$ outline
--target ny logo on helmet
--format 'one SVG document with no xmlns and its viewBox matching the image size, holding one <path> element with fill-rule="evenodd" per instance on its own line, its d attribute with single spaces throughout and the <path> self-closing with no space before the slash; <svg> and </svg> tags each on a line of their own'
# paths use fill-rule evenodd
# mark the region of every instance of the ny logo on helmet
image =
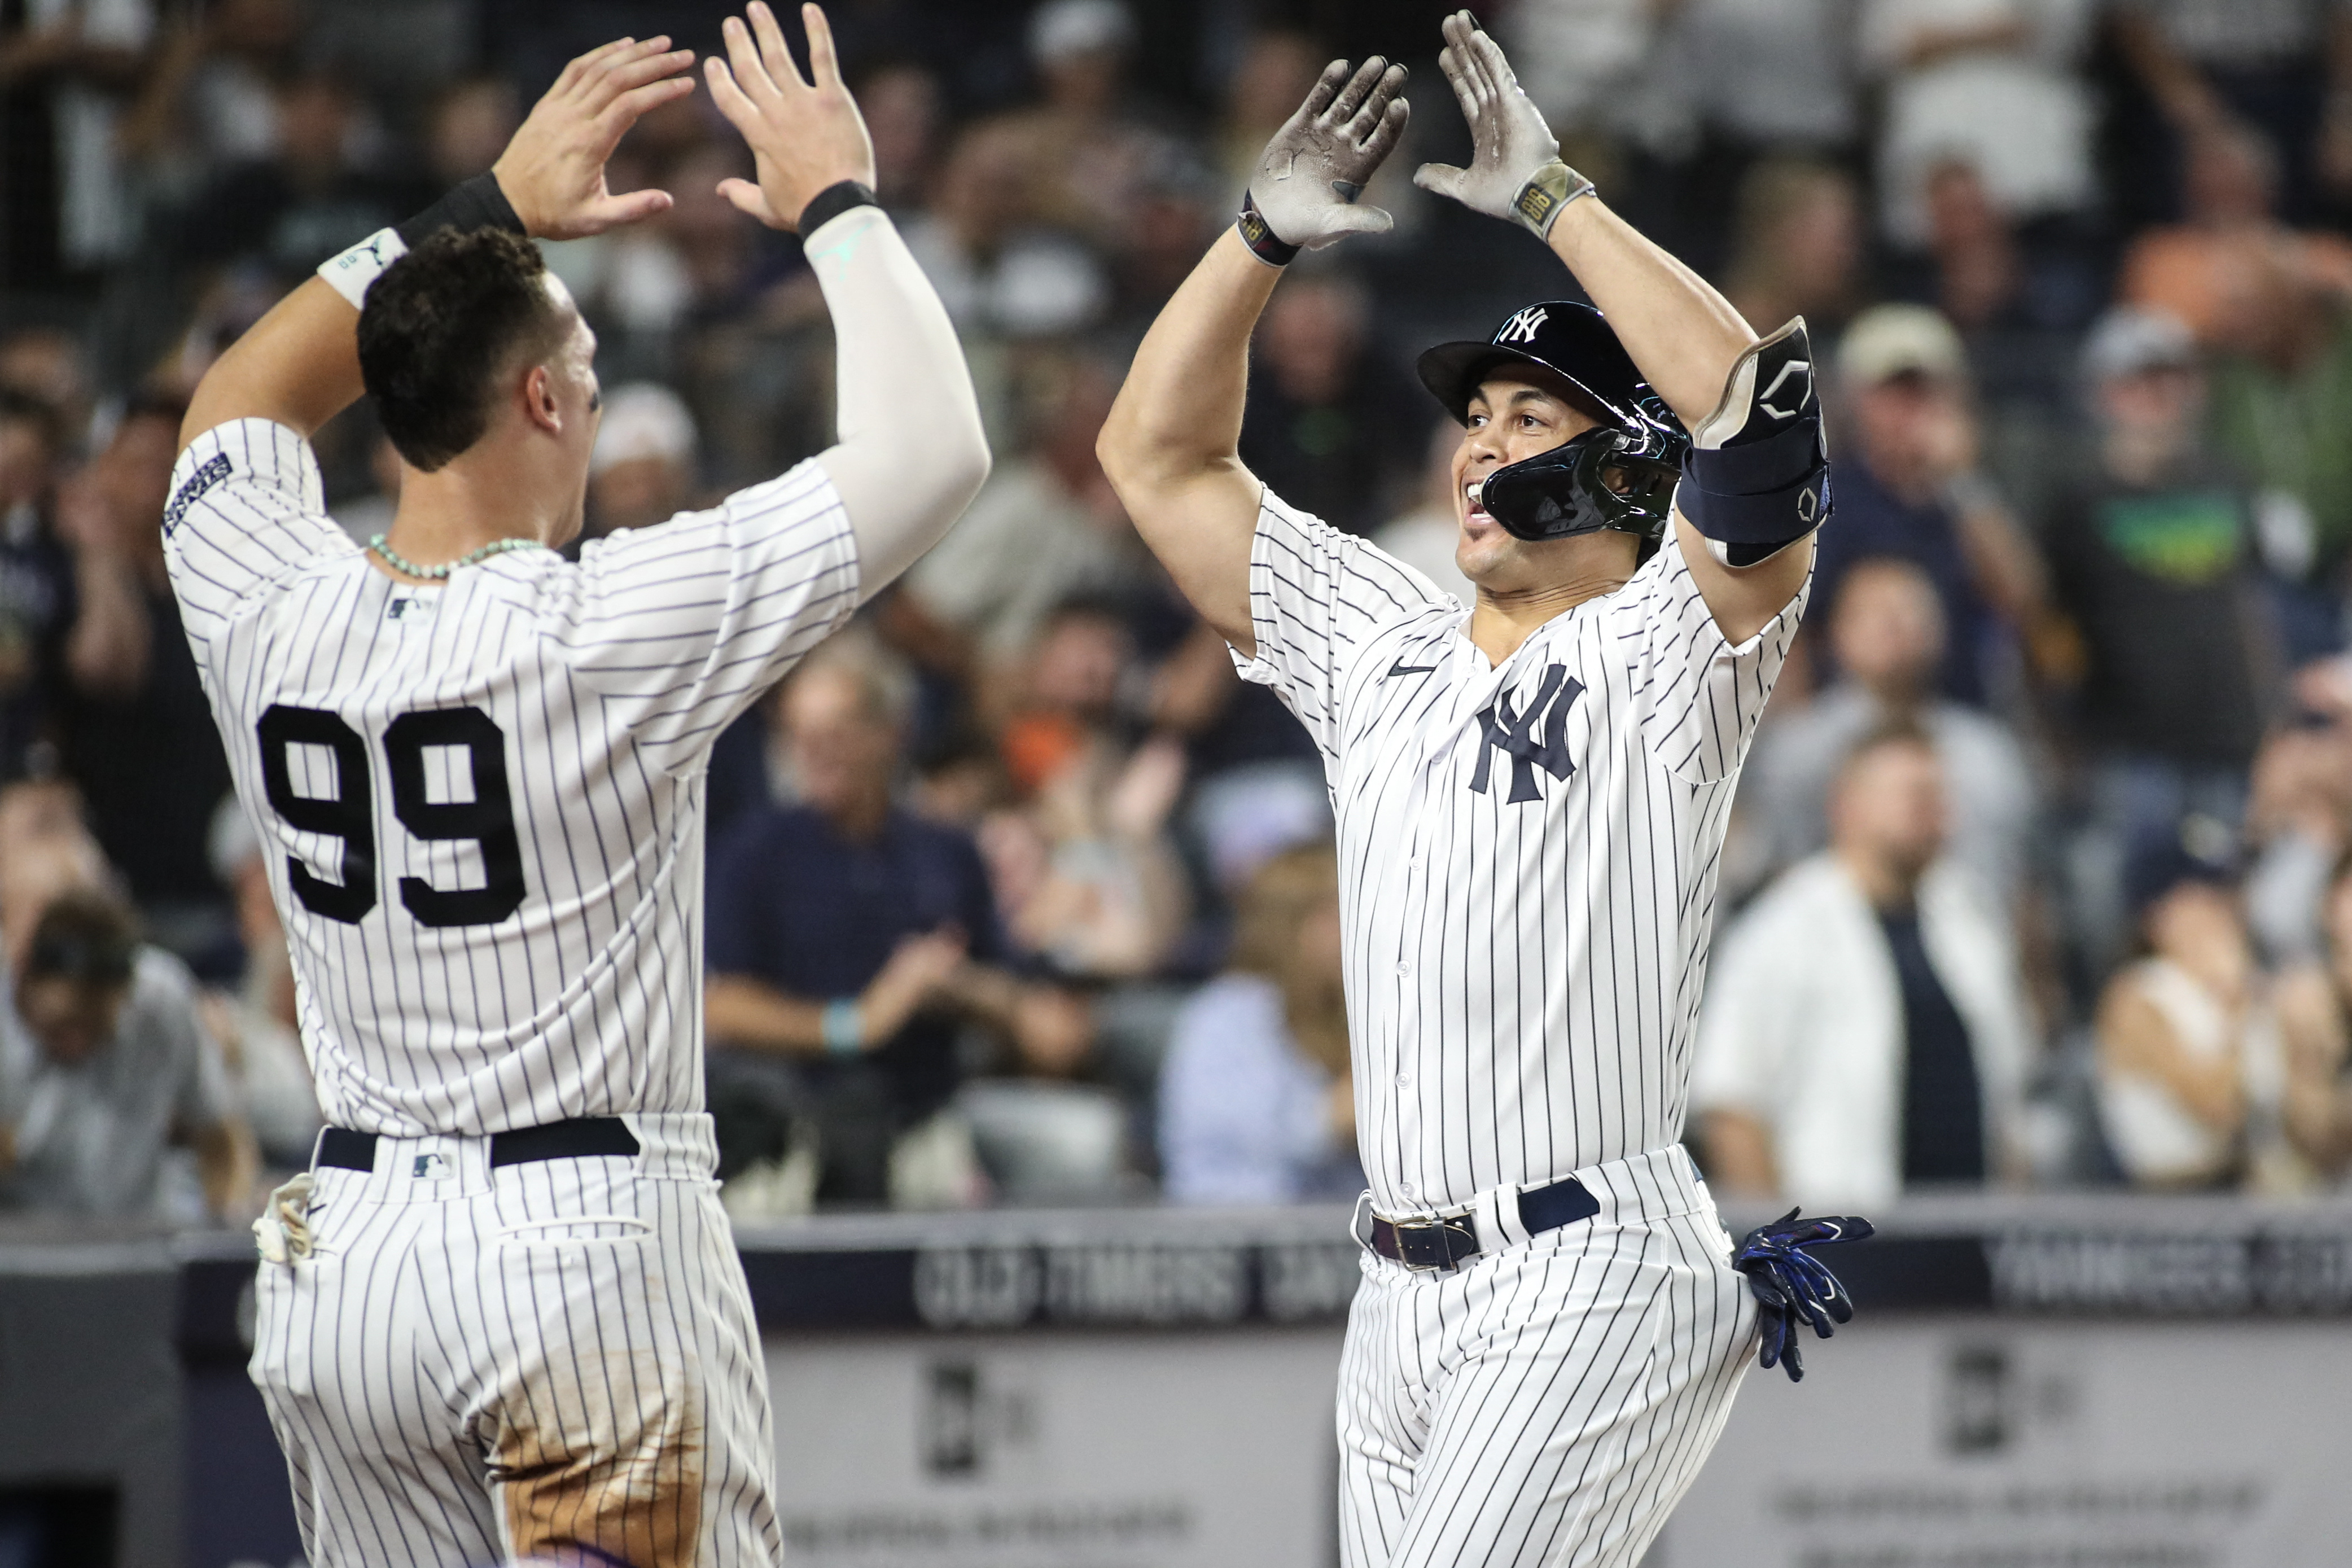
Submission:
<svg viewBox="0 0 2352 1568">
<path fill-rule="evenodd" d="M 1495 342 L 1499 344 L 1516 342 L 1533 342 L 1539 328 L 1548 317 L 1548 309 L 1540 306 L 1530 306 L 1518 310 L 1496 335 Z"/>
<path fill-rule="evenodd" d="M 1475 793 L 1487 794 L 1495 752 L 1507 752 L 1512 760 L 1512 785 L 1506 804 L 1518 804 L 1541 799 L 1534 782 L 1534 769 L 1541 767 L 1556 780 L 1565 780 L 1576 771 L 1569 752 L 1565 734 L 1568 715 L 1585 689 L 1568 676 L 1564 665 L 1548 665 L 1535 696 L 1524 710 L 1514 712 L 1507 690 L 1478 715 L 1484 741 L 1470 786 Z"/>
</svg>

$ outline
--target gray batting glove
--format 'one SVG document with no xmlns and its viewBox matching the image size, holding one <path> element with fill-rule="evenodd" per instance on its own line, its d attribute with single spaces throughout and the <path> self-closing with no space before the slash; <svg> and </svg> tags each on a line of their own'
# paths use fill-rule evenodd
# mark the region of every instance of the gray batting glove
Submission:
<svg viewBox="0 0 2352 1568">
<path fill-rule="evenodd" d="M 1374 56 L 1351 73 L 1345 59 L 1329 64 L 1305 101 L 1269 142 L 1252 178 L 1242 224 L 1243 236 L 1260 257 L 1279 264 L 1287 249 L 1321 247 L 1356 232 L 1385 232 L 1392 226 L 1391 215 L 1379 207 L 1356 205 L 1361 191 L 1397 144 L 1410 110 L 1401 95 L 1408 72 Z M 1276 244 L 1266 247 L 1253 227 L 1268 232 Z"/>
<path fill-rule="evenodd" d="M 1560 162 L 1559 145 L 1542 115 L 1520 88 L 1502 48 L 1464 10 L 1446 18 L 1442 27 L 1448 43 L 1439 59 L 1474 135 L 1474 157 L 1468 170 L 1438 163 L 1423 164 L 1415 174 L 1415 184 L 1486 215 L 1520 223 L 1543 238 L 1567 203 L 1593 191 L 1591 183 Z"/>
</svg>

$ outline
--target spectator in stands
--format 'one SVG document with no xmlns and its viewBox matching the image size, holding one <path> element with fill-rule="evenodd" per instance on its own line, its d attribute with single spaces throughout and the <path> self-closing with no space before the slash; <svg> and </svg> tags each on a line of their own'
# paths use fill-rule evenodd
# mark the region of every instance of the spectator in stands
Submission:
<svg viewBox="0 0 2352 1568">
<path fill-rule="evenodd" d="M 1036 216 L 1046 223 L 1107 248 L 1118 245 L 1131 221 L 1140 181 L 1162 141 L 1137 117 L 1138 87 L 1128 77 L 1136 42 L 1134 19 L 1121 0 L 1045 0 L 1030 16 L 1027 42 L 1043 101 L 1003 117 L 1006 129 L 1020 139 L 1024 162 L 1034 182 Z"/>
<path fill-rule="evenodd" d="M 2341 100 L 2352 87 L 2352 22 L 2330 0 L 2283 0 L 2253 5 L 2241 0 L 2120 0 L 2107 8 L 2117 52 L 2137 93 L 2126 97 L 2116 128 L 2123 211 L 2137 221 L 2173 216 L 2171 183 L 2179 166 L 2175 149 L 2237 121 L 2262 134 L 2282 162 L 2284 212 L 2294 223 L 2306 223 L 2352 192 L 2352 162 L 2346 158 L 2348 127 Z"/>
<path fill-rule="evenodd" d="M 1661 242 L 1710 277 L 1738 258 L 1744 197 L 1757 169 L 1788 160 L 1842 167 L 1851 162 L 1863 122 L 1852 36 L 1854 5 L 1845 0 L 1684 0 L 1671 7 L 1604 4 L 1589 9 L 1655 25 L 1663 31 L 1655 51 L 1633 72 L 1612 69 L 1604 53 L 1586 52 L 1607 114 L 1622 140 L 1648 157 L 1636 163 L 1640 186 L 1624 194 L 1639 209 L 1657 202 L 1647 188 L 1660 173 L 1675 210 Z M 1830 260 L 1843 236 L 1815 234 L 1799 244 Z M 1824 215 L 1852 225 L 1853 214 Z M 1528 12 L 1562 7 L 1528 5 Z"/>
<path fill-rule="evenodd" d="M 2188 331 L 2176 321 L 2123 307 L 2105 317 L 2084 349 L 2084 370 L 2098 424 L 2098 440 L 2053 499 L 2040 532 L 2052 569 L 2053 604 L 2074 647 L 2070 732 L 2090 765 L 2091 837 L 2076 861 L 2085 873 L 2076 914 L 2095 970 L 2103 970 L 2123 940 L 2119 877 L 2132 860 L 2177 839 L 2185 818 L 2200 814 L 2235 834 L 2244 818 L 2248 773 L 2283 676 L 2282 657 L 2263 606 L 2252 553 L 2249 499 L 2242 486 L 2206 454 L 2200 437 L 2203 380 Z"/>
<path fill-rule="evenodd" d="M 1862 266 L 1866 241 L 1854 180 L 1842 169 L 1829 163 L 1779 157 L 1755 164 L 1739 187 L 1727 295 L 1758 331 L 1767 331 L 1802 314 L 1817 342 L 1830 342 L 1859 307 L 1864 286 Z"/>
<path fill-rule="evenodd" d="M 25 777 L 38 745 L 50 738 L 54 706 L 72 613 L 72 562 L 52 531 L 61 437 L 51 407 L 20 392 L 0 389 L 0 781 Z"/>
<path fill-rule="evenodd" d="M 308 1168 L 322 1121 L 299 1031 L 299 1001 L 286 939 L 271 893 L 264 850 L 239 803 L 232 798 L 220 804 L 206 845 L 216 879 L 232 892 L 243 959 L 242 975 L 227 989 L 206 989 L 200 997 L 201 1014 L 249 1121 L 262 1162 L 269 1171 L 289 1173 Z"/>
<path fill-rule="evenodd" d="M 1927 243 L 1912 277 L 1891 279 L 1894 292 L 1936 306 L 1962 335 L 1977 397 L 1991 422 L 2025 422 L 2045 428 L 2071 424 L 2075 351 L 2079 335 L 2104 302 L 2105 282 L 2076 249 L 2062 242 L 2029 243 L 2000 208 L 1976 166 L 1958 158 L 1938 162 L 1925 177 Z"/>
<path fill-rule="evenodd" d="M 31 326 L 0 335 L 0 391 L 24 395 L 52 411 L 63 452 L 77 457 L 90 427 L 93 405 L 90 360 L 87 346 L 76 333 L 56 326 Z"/>
<path fill-rule="evenodd" d="M 1184 786 L 1183 747 L 1165 735 L 1132 747 L 1123 731 L 1118 701 L 1133 664 L 1132 636 L 1115 604 L 1076 599 L 1048 617 L 1029 658 L 1020 707 L 1000 739 L 1009 777 L 1024 804 L 990 816 L 980 833 L 1002 909 L 1017 948 L 1068 975 L 1129 978 L 1155 972 L 1181 933 L 1190 910 L 1187 887 L 1168 833 L 1169 817 Z"/>
<path fill-rule="evenodd" d="M 2290 645 L 2298 662 L 2343 647 L 2339 608 L 2352 565 L 2352 444 L 2341 437 L 2352 425 L 2352 296 L 2274 247 L 2252 258 L 2221 331 L 2221 349 L 2212 367 L 2212 411 L 2219 451 L 2258 491 L 2264 556 L 2274 574 L 2304 589 L 2288 605 Z"/>
<path fill-rule="evenodd" d="M 1840 679 L 1804 706 L 1768 719 L 1745 771 L 1737 807 L 1755 841 L 1756 865 L 1744 880 L 1776 873 L 1819 851 L 1828 841 L 1827 802 L 1843 760 L 1859 740 L 1891 723 L 1916 723 L 1933 741 L 1947 789 L 1951 854 L 2008 907 L 2021 889 L 2037 813 L 2037 785 L 2020 742 L 2005 725 L 1982 711 L 1938 696 L 1933 684 L 1946 650 L 1942 609 L 1932 583 L 1916 563 L 1895 557 L 1862 559 L 1846 573 L 1826 618 L 1829 643 Z"/>
<path fill-rule="evenodd" d="M 1239 448 L 1242 459 L 1269 488 L 1345 531 L 1366 535 L 1377 525 L 1403 456 L 1418 452 L 1423 426 L 1423 400 L 1407 395 L 1398 373 L 1372 349 L 1369 292 L 1348 274 L 1327 270 L 1297 272 L 1269 303 L 1255 334 L 1255 354 Z"/>
<path fill-rule="evenodd" d="M 710 853 L 705 1024 L 712 1039 L 731 1047 L 710 1058 L 711 1092 L 728 1173 L 785 1152 L 784 1111 L 814 1130 L 820 1202 L 937 1206 L 976 1202 L 985 1184 L 972 1160 L 914 1182 L 895 1157 L 908 1142 L 937 1147 L 936 1127 L 966 1071 L 957 1043 L 961 1024 L 971 1021 L 1010 1040 L 1013 1063 L 1054 1074 L 1075 1068 L 1088 1045 L 1084 1009 L 1065 994 L 1012 973 L 983 865 L 969 837 L 907 813 L 892 797 L 913 686 L 905 670 L 863 641 L 830 644 L 795 670 L 777 698 L 798 804 L 750 812 Z"/>
<path fill-rule="evenodd" d="M 1818 603 L 1834 604 L 1845 570 L 1865 557 L 1892 556 L 1915 562 L 1934 584 L 1944 612 L 1947 648 L 1936 686 L 1948 698 L 1981 706 L 1989 700 L 2011 643 L 2011 628 L 2027 618 L 2041 595 L 2039 562 L 1999 491 L 1979 468 L 1979 442 L 1962 342 L 1948 322 L 1933 310 L 1909 304 L 1874 307 L 1856 319 L 1838 348 L 1837 365 L 1849 416 L 1850 440 L 1836 479 L 1836 526 L 1822 531 L 1812 592 Z"/>
<path fill-rule="evenodd" d="M 65 651 L 66 689 L 59 708 L 65 764 L 82 790 L 94 834 L 110 861 L 121 868 L 155 940 L 177 952 L 194 955 L 226 936 L 230 921 L 226 898 L 212 875 L 205 847 L 215 808 L 232 791 L 227 762 L 166 576 L 161 527 L 184 405 L 160 394 L 134 398 L 107 447 L 60 498 L 59 530 L 75 555 L 78 611 Z"/>
<path fill-rule="evenodd" d="M 2129 884 L 2143 953 L 2109 981 L 2096 1010 L 2100 1123 L 2121 1170 L 2136 1186 L 2176 1190 L 2287 1186 L 2291 1154 L 2282 1121 L 2287 1071 L 2277 1015 L 2250 945 L 2223 834 L 2192 830 L 2171 842 L 2148 846 L 2131 864 Z"/>
<path fill-rule="evenodd" d="M 2118 289 L 2122 301 L 2172 315 L 2188 326 L 2200 342 L 2211 347 L 2226 341 L 2246 289 L 2273 258 L 2331 284 L 2339 292 L 2352 287 L 2352 244 L 2338 235 L 2292 229 L 2275 216 L 2279 177 L 2276 153 L 2260 134 L 2238 123 L 2226 123 L 2199 133 L 2187 147 L 2182 222 L 2144 231 L 2133 241 L 2124 258 Z"/>
<path fill-rule="evenodd" d="M 929 181 L 940 143 L 944 116 L 940 80 L 934 73 L 918 62 L 894 58 L 878 66 L 858 82 L 855 90 L 874 146 L 877 195 L 885 206 L 902 216 L 911 212 Z"/>
<path fill-rule="evenodd" d="M 2276 970 L 2319 963 L 2326 946 L 2326 910 L 2330 877 L 2352 842 L 2352 731 L 2339 721 L 2305 712 L 2293 723 L 2277 727 L 2265 738 L 2252 767 L 2246 837 L 2256 852 L 2247 872 L 2245 898 L 2249 927 L 2263 962 Z"/>
<path fill-rule="evenodd" d="M 292 74 L 302 41 L 303 19 L 299 0 L 219 0 L 199 13 L 184 12 L 175 18 L 154 68 L 120 132 L 120 143 L 126 158 L 160 166 L 158 172 L 171 184 L 185 187 L 223 166 L 268 157 L 278 141 L 278 85 Z"/>
<path fill-rule="evenodd" d="M 1243 897 L 1227 971 L 1194 994 L 1176 1020 L 1161 1072 L 1159 1106 L 1163 1193 L 1173 1203 L 1260 1204 L 1351 1199 L 1364 1185 L 1355 1150 L 1355 1120 L 1341 963 L 1336 858 L 1328 845 L 1283 851 L 1256 870 Z"/>
<path fill-rule="evenodd" d="M 249 258 L 285 288 L 299 281 L 325 259 L 413 212 L 416 193 L 362 170 L 352 157 L 354 126 L 361 106 L 341 77 L 313 69 L 285 81 L 276 90 L 272 143 L 268 155 L 227 166 L 189 199 L 167 228 L 166 252 L 186 267 L 207 269 Z"/>
<path fill-rule="evenodd" d="M 1249 36 L 1225 84 L 1221 119 L 1214 131 L 1212 153 L 1227 198 L 1236 204 L 1248 185 L 1265 144 L 1309 93 L 1328 57 L 1314 37 L 1299 30 L 1262 26 Z"/>
<path fill-rule="evenodd" d="M 2276 1006 L 2286 1053 L 2287 1088 L 2284 1111 L 2284 1130 L 2295 1149 L 2323 1179 L 2340 1186 L 2352 1168 L 2352 1080 L 2346 1072 L 2352 1065 L 2352 858 L 2345 858 L 2332 867 L 2323 894 L 2325 941 L 2314 955 L 2287 968 L 2276 984 Z"/>
<path fill-rule="evenodd" d="M 1026 339 L 1067 334 L 1092 325 L 1108 305 L 1109 289 L 1099 260 L 1079 240 L 1041 224 L 1034 172 L 1026 162 L 1028 137 L 1019 127 L 999 120 L 968 126 L 956 136 L 934 182 L 928 211 L 909 220 L 907 243 L 965 337 Z"/>
<path fill-rule="evenodd" d="M 2027 1168 L 2021 1123 L 2022 1089 L 2037 1052 L 2009 924 L 1968 868 L 1945 857 L 1947 792 L 1933 740 L 1920 728 L 1896 724 L 1865 736 L 1847 756 L 1832 789 L 1830 850 L 1789 870 L 1726 933 L 1703 1010 L 1692 1085 L 1711 1182 L 1718 1190 L 1831 1209 L 1884 1205 L 1903 1189 L 2021 1180 Z"/>
<path fill-rule="evenodd" d="M 1034 366 L 1025 423 L 1033 434 L 1016 451 L 1000 455 L 984 487 L 953 531 L 908 572 L 893 614 L 893 632 L 927 668 L 974 686 L 984 709 L 1002 709 L 994 690 L 1027 654 L 1053 609 L 1076 596 L 1120 596 L 1148 579 L 1153 570 L 1095 458 L 1094 443 L 1118 384 L 1113 369 L 1086 355 L 1044 357 Z"/>
<path fill-rule="evenodd" d="M 1994 208 L 2011 221 L 2087 214 L 2097 195 L 2091 155 L 2094 108 L 2089 87 L 2075 68 L 2087 39 L 2085 7 L 2057 0 L 1864 0 L 1859 43 L 1865 68 L 1884 83 L 1884 121 L 1876 147 L 1884 231 L 1897 247 L 1917 249 L 1928 239 L 1927 181 L 1937 165 L 1957 158 L 1979 172 Z"/>
<path fill-rule="evenodd" d="M 683 400 L 667 387 L 655 383 L 630 383 L 607 393 L 589 468 L 585 537 L 599 538 L 619 530 L 643 528 L 665 522 L 689 506 L 693 499 L 697 437 L 694 421 Z"/>
<path fill-rule="evenodd" d="M 96 269 L 124 256 L 137 235 L 137 208 L 114 144 L 121 110 L 147 68 L 156 16 L 152 0 L 112 0 L 103 4 L 34 4 L 15 7 L 0 26 L 0 162 L 7 175 L 0 184 L 0 287 L 15 293 L 86 288 Z"/>
<path fill-rule="evenodd" d="M 133 914 L 100 886 L 104 867 L 88 840 L 67 840 L 14 857 L 0 870 L 0 946 L 5 952 L 7 993 L 0 1016 L 0 1205 L 60 1215 L 187 1220 L 243 1217 L 255 1194 L 256 1164 L 251 1140 L 218 1056 L 199 1021 L 194 981 L 175 959 L 138 942 Z M 183 1172 L 166 1154 L 174 1144 L 194 1149 L 200 1192 L 186 1191 Z"/>
<path fill-rule="evenodd" d="M 434 184 L 444 188 L 487 171 L 497 162 L 520 122 L 521 110 L 514 85 L 499 77 L 484 75 L 454 82 L 434 99 L 424 141 Z"/>
</svg>

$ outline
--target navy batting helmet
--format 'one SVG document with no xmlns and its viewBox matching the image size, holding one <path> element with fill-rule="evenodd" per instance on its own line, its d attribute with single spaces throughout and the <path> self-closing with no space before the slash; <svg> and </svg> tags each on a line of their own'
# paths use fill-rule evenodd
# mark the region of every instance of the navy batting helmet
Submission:
<svg viewBox="0 0 2352 1568">
<path fill-rule="evenodd" d="M 1498 368 L 1517 363 L 1541 367 L 1566 382 L 1571 401 L 1599 426 L 1572 437 L 1559 447 L 1493 471 L 1480 487 L 1481 505 L 1512 535 L 1532 541 L 1557 539 L 1609 528 L 1637 535 L 1644 556 L 1662 541 L 1689 437 L 1680 422 L 1651 389 L 1599 310 L 1580 303 L 1556 300 L 1533 303 L 1516 312 L 1487 341 L 1442 343 L 1422 353 L 1416 364 L 1422 382 L 1458 421 L 1467 423 L 1469 404 L 1481 382 Z"/>
</svg>

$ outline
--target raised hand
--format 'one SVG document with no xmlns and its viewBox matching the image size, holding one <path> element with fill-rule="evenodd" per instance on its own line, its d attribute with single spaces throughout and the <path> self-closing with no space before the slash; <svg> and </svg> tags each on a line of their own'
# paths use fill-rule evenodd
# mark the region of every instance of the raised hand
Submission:
<svg viewBox="0 0 2352 1568">
<path fill-rule="evenodd" d="M 657 189 L 615 195 L 607 189 L 604 165 L 622 137 L 645 112 L 693 91 L 692 50 L 669 50 L 667 37 L 644 41 L 622 39 L 572 60 L 522 124 L 493 168 L 500 190 L 533 237 L 562 240 L 591 235 L 657 214 L 670 207 L 671 196 Z"/>
<path fill-rule="evenodd" d="M 830 31 L 821 8 L 811 3 L 802 6 L 814 81 L 804 79 L 789 53 L 781 27 L 763 0 L 751 0 L 746 20 L 731 17 L 723 24 L 729 60 L 710 59 L 705 65 L 714 101 L 744 137 L 754 155 L 758 182 L 727 179 L 718 188 L 735 206 L 772 228 L 792 230 L 812 197 L 845 180 L 871 186 L 876 177 L 872 146 L 859 110 L 843 81 Z"/>
<path fill-rule="evenodd" d="M 1401 95 L 1407 70 L 1374 56 L 1351 73 L 1345 60 L 1329 64 L 1305 101 L 1269 142 L 1251 180 L 1249 198 L 1276 239 L 1286 245 L 1317 249 L 1355 232 L 1383 232 L 1393 226 L 1391 215 L 1379 207 L 1356 205 L 1362 189 L 1396 145 L 1408 119 L 1409 107 Z"/>
<path fill-rule="evenodd" d="M 1560 163 L 1559 144 L 1539 111 L 1520 88 L 1501 47 L 1464 10 L 1447 17 L 1442 26 L 1447 43 L 1439 61 L 1474 135 L 1474 153 L 1469 169 L 1437 163 L 1423 164 L 1414 176 L 1417 185 L 1492 216 L 1520 222 L 1544 237 L 1561 206 L 1592 186 Z"/>
</svg>

